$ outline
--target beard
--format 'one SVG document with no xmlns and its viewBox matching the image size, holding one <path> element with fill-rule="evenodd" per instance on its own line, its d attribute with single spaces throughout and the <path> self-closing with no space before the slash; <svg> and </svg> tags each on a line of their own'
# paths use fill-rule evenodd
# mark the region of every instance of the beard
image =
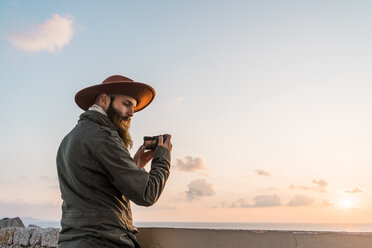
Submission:
<svg viewBox="0 0 372 248">
<path fill-rule="evenodd" d="M 131 118 L 129 117 L 122 116 L 121 113 L 112 106 L 113 99 L 111 99 L 111 101 L 106 112 L 108 117 L 115 125 L 118 131 L 119 135 L 123 141 L 125 145 L 126 148 L 132 148 L 133 144 L 129 131 L 131 120 Z"/>
</svg>

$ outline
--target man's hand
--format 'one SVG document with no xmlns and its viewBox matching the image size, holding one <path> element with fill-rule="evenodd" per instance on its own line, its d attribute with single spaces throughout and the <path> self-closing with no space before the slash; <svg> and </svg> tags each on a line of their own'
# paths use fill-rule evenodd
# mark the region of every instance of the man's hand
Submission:
<svg viewBox="0 0 372 248">
<path fill-rule="evenodd" d="M 146 165 L 153 157 L 155 150 L 151 150 L 145 151 L 145 147 L 143 144 L 138 150 L 134 156 L 134 160 L 138 168 L 144 168 Z M 171 135 L 167 134 L 165 134 L 166 138 L 166 140 L 163 144 L 163 135 L 160 135 L 159 137 L 158 146 L 162 146 L 165 147 L 170 153 L 172 150 Z"/>
<path fill-rule="evenodd" d="M 163 144 L 163 135 L 160 135 L 159 137 L 158 146 L 162 146 L 169 150 L 170 153 L 172 150 L 171 135 L 167 134 L 165 134 L 166 138 L 165 142 Z"/>
<path fill-rule="evenodd" d="M 153 157 L 155 150 L 153 150 L 145 151 L 145 146 L 142 145 L 138 150 L 134 156 L 134 160 L 138 168 L 144 168 L 146 165 Z"/>
</svg>

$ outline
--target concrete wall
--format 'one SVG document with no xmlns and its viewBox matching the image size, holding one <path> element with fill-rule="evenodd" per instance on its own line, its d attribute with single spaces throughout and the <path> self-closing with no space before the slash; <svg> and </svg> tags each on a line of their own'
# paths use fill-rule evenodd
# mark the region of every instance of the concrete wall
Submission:
<svg viewBox="0 0 372 248">
<path fill-rule="evenodd" d="M 372 233 L 349 233 L 327 232 L 270 231 L 225 230 L 188 229 L 176 228 L 140 228 L 140 234 L 136 235 L 143 248 L 236 248 L 337 248 L 372 248 Z M 53 247 L 57 247 L 58 233 L 59 229 L 49 228 L 32 228 L 28 227 L 22 228 L 7 228 L 0 230 L 0 248 L 18 248 L 35 247 L 40 248 Z"/>
<path fill-rule="evenodd" d="M 140 234 L 136 235 L 143 248 L 197 248 L 201 247 L 206 248 L 260 248 L 372 248 L 372 233 L 349 233 L 327 232 L 266 231 L 230 230 L 180 229 L 182 228 L 140 228 Z"/>
</svg>

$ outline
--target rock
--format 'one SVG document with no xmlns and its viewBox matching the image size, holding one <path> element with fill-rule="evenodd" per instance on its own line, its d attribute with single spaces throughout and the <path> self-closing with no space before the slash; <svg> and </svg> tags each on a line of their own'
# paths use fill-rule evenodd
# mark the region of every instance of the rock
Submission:
<svg viewBox="0 0 372 248">
<path fill-rule="evenodd" d="M 17 218 L 6 218 L 0 219 L 0 230 L 4 228 L 11 227 L 25 227 L 22 221 L 19 217 L 15 217 Z"/>
<path fill-rule="evenodd" d="M 0 231 L 0 248 L 27 248 L 25 247 L 32 248 L 52 248 L 58 246 L 58 238 L 60 229 L 52 228 L 46 228 L 26 227 L 22 228 L 18 227 L 13 227 L 9 228 L 5 228 Z"/>
<path fill-rule="evenodd" d="M 28 228 L 16 228 L 15 233 L 14 231 L 13 244 L 14 245 L 28 246 L 29 244 L 29 242 L 32 232 L 33 231 Z"/>
<path fill-rule="evenodd" d="M 7 245 L 11 245 L 13 242 L 13 238 L 15 230 L 15 228 L 7 228 L 0 231 L 0 245 L 4 246 Z"/>
<path fill-rule="evenodd" d="M 33 247 L 40 247 L 41 243 L 41 237 L 42 235 L 40 230 L 42 229 L 37 228 L 36 230 L 35 228 L 32 234 L 29 243 L 30 241 L 30 246 Z"/>
<path fill-rule="evenodd" d="M 28 227 L 37 228 L 42 228 L 40 226 L 32 224 L 29 224 Z"/>
<path fill-rule="evenodd" d="M 41 246 L 52 247 L 57 247 L 58 245 L 59 229 L 51 228 L 47 228 L 45 229 L 40 229 L 41 233 Z"/>
</svg>

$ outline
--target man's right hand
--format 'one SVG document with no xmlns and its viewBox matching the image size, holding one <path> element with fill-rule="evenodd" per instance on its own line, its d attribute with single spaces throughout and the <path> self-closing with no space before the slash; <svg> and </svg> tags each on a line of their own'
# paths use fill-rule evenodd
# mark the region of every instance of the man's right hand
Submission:
<svg viewBox="0 0 372 248">
<path fill-rule="evenodd" d="M 160 135 L 159 137 L 158 146 L 162 146 L 166 148 L 170 153 L 172 150 L 171 135 L 167 134 L 165 134 L 166 138 L 165 142 L 163 144 L 163 135 Z"/>
</svg>

